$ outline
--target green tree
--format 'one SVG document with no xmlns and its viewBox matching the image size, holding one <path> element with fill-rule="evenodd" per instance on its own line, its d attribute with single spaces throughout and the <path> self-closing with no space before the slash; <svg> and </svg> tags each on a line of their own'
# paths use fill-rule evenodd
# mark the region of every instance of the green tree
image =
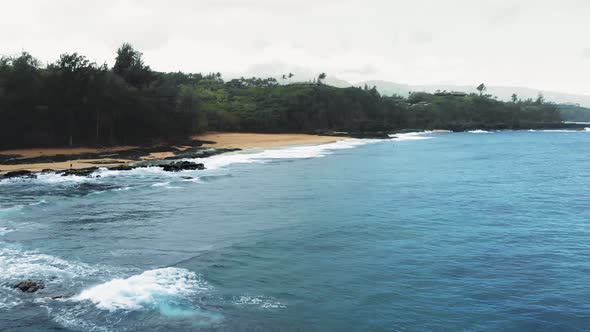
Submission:
<svg viewBox="0 0 590 332">
<path fill-rule="evenodd" d="M 479 90 L 479 95 L 482 96 L 483 96 L 483 94 L 487 89 L 487 88 L 484 83 L 481 83 L 477 88 L 478 92 Z"/>
<path fill-rule="evenodd" d="M 323 84 L 323 80 L 327 79 L 326 78 L 326 74 L 324 73 L 320 73 L 317 79 L 318 86 L 319 85 Z"/>
<path fill-rule="evenodd" d="M 113 67 L 113 72 L 120 76 L 131 85 L 139 89 L 146 87 L 152 82 L 154 78 L 150 67 L 145 65 L 142 58 L 143 54 L 134 49 L 130 44 L 124 43 L 117 51 L 115 63 Z"/>
</svg>

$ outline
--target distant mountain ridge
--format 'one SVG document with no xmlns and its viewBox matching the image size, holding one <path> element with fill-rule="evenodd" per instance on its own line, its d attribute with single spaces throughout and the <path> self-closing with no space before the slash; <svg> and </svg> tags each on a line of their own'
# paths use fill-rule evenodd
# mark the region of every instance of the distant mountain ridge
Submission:
<svg viewBox="0 0 590 332">
<path fill-rule="evenodd" d="M 337 87 L 364 86 L 373 87 L 374 85 L 382 95 L 391 95 L 396 94 L 407 98 L 410 92 L 428 92 L 432 93 L 438 90 L 443 91 L 457 91 L 469 93 L 477 93 L 476 85 L 471 86 L 465 85 L 412 85 L 380 80 L 371 80 L 353 84 L 343 80 L 333 77 L 328 77 L 324 83 Z M 524 87 L 494 86 L 487 86 L 487 93 L 497 97 L 502 100 L 510 100 L 513 93 L 516 93 L 519 99 L 536 99 L 540 92 L 547 101 L 563 104 L 578 104 L 585 107 L 590 107 L 590 96 L 584 95 L 564 93 Z"/>
</svg>

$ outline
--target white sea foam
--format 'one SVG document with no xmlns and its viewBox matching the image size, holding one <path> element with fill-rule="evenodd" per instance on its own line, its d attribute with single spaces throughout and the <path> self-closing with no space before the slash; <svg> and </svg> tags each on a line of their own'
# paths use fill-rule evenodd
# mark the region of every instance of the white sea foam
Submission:
<svg viewBox="0 0 590 332">
<path fill-rule="evenodd" d="M 113 328 L 105 326 L 100 326 L 94 323 L 79 317 L 80 316 L 87 316 L 88 314 L 85 310 L 81 309 L 73 310 L 69 310 L 59 309 L 53 318 L 55 322 L 69 329 L 80 331 L 107 332 L 116 331 Z"/>
<path fill-rule="evenodd" d="M 14 229 L 6 227 L 0 226 L 0 236 L 2 236 L 6 234 L 14 231 Z"/>
<path fill-rule="evenodd" d="M 260 150 L 250 150 L 232 153 L 221 154 L 206 158 L 186 159 L 195 162 L 204 163 L 207 169 L 218 169 L 232 164 L 251 163 L 264 163 L 270 160 L 283 159 L 302 159 L 323 157 L 330 154 L 335 153 L 333 151 L 345 149 L 351 149 L 363 145 L 383 141 L 379 139 L 344 139 L 337 142 L 317 145 L 307 145 L 276 148 Z M 27 179 L 24 181 L 38 181 L 45 184 L 56 185 L 76 185 L 88 182 L 99 182 L 112 177 L 125 176 L 135 178 L 148 178 L 157 177 L 165 181 L 153 184 L 156 186 L 167 186 L 165 179 L 177 179 L 188 173 L 202 172 L 198 170 L 189 170 L 178 172 L 169 172 L 163 171 L 161 167 L 154 166 L 152 167 L 142 167 L 127 171 L 109 170 L 106 168 L 100 168 L 89 177 L 83 176 L 62 176 L 62 174 L 50 173 L 46 173 L 38 174 L 36 179 Z M 418 139 L 428 139 L 426 138 L 415 138 Z"/>
<path fill-rule="evenodd" d="M 422 140 L 426 140 L 434 138 L 430 136 L 427 135 L 434 133 L 431 131 L 423 131 L 421 132 L 415 132 L 405 133 L 393 134 L 389 136 L 395 141 L 403 141 Z"/>
<path fill-rule="evenodd" d="M 113 272 L 111 268 L 100 266 L 92 266 L 82 263 L 67 261 L 61 258 L 32 251 L 24 251 L 14 248 L 6 247 L 4 243 L 0 243 L 0 285 L 6 285 L 0 288 L 0 308 L 10 308 L 22 303 L 23 299 L 20 293 L 7 285 L 12 285 L 19 281 L 28 279 L 41 280 L 49 287 L 53 285 L 59 287 L 63 285 L 74 286 L 82 284 L 82 278 L 106 272 L 110 273 Z"/>
<path fill-rule="evenodd" d="M 14 307 L 23 303 L 22 299 L 18 296 L 17 292 L 11 287 L 7 286 L 0 286 L 0 309 L 9 309 Z"/>
<path fill-rule="evenodd" d="M 11 282 L 24 279 L 37 279 L 50 281 L 58 283 L 73 279 L 98 273 L 103 268 L 96 266 L 92 266 L 82 263 L 71 262 L 54 256 L 43 254 L 33 251 L 23 251 L 13 248 L 4 247 L 0 249 L 0 278 L 0 282 Z"/>
<path fill-rule="evenodd" d="M 263 163 L 274 160 L 281 159 L 305 159 L 322 157 L 334 153 L 335 150 L 350 149 L 363 145 L 378 142 L 384 140 L 372 139 L 344 139 L 337 142 L 317 145 L 307 145 L 267 149 L 260 151 L 248 151 L 216 155 L 208 158 L 202 158 L 190 159 L 190 161 L 204 163 L 207 169 L 216 169 L 225 167 L 232 164 L 255 163 Z"/>
<path fill-rule="evenodd" d="M 478 129 L 474 130 L 468 131 L 468 133 L 477 134 L 488 134 L 493 132 L 489 131 L 483 130 Z"/>
<path fill-rule="evenodd" d="M 535 132 L 554 133 L 585 133 L 590 132 L 590 127 L 586 127 L 583 129 L 555 129 L 535 130 L 527 130 L 530 132 Z"/>
<path fill-rule="evenodd" d="M 274 309 L 285 308 L 286 306 L 279 302 L 269 298 L 254 296 L 241 296 L 235 300 L 235 304 L 240 305 L 256 306 L 265 309 Z"/>
<path fill-rule="evenodd" d="M 62 174 L 52 173 L 42 173 L 37 175 L 37 181 L 47 184 L 58 184 L 73 185 L 98 180 L 94 177 L 78 176 L 63 176 Z"/>
<path fill-rule="evenodd" d="M 186 297 L 204 290 L 209 289 L 207 283 L 203 281 L 193 272 L 179 268 L 168 267 L 164 268 L 146 271 L 138 275 L 132 276 L 126 279 L 115 279 L 85 290 L 70 300 L 83 301 L 88 300 L 95 304 L 98 308 L 111 311 L 120 310 L 138 310 L 150 307 L 158 307 L 162 304 L 168 303 L 172 301 L 185 299 Z"/>
<path fill-rule="evenodd" d="M 126 191 L 131 189 L 132 187 L 130 186 L 126 186 L 128 187 L 124 187 L 113 189 L 113 191 Z"/>
</svg>

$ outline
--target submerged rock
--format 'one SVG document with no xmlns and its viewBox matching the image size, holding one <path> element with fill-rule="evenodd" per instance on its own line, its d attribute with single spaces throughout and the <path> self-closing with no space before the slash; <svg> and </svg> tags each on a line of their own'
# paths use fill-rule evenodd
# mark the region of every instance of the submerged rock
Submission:
<svg viewBox="0 0 590 332">
<path fill-rule="evenodd" d="M 108 170 L 121 171 L 127 171 L 132 170 L 136 168 L 137 168 L 137 166 L 125 165 L 121 165 L 117 166 L 109 167 Z"/>
<path fill-rule="evenodd" d="M 179 161 L 181 162 L 176 162 L 165 165 L 161 165 L 164 171 L 172 172 L 176 172 L 184 170 L 203 170 L 205 169 L 204 164 L 185 161 Z"/>
<path fill-rule="evenodd" d="M 62 172 L 62 176 L 68 176 L 72 175 L 79 176 L 88 176 L 90 175 L 97 170 L 98 170 L 98 167 L 88 167 L 90 168 L 73 169 L 69 169 Z"/>
<path fill-rule="evenodd" d="M 3 177 L 6 178 L 22 177 L 26 176 L 27 177 L 31 177 L 35 175 L 30 171 L 26 170 L 20 170 L 18 171 L 14 171 L 6 173 Z"/>
<path fill-rule="evenodd" d="M 23 292 L 28 292 L 30 293 L 35 292 L 40 289 L 42 289 L 46 286 L 41 282 L 37 282 L 29 280 L 24 280 L 26 281 L 21 281 L 14 285 L 14 287 L 22 291 Z"/>
</svg>

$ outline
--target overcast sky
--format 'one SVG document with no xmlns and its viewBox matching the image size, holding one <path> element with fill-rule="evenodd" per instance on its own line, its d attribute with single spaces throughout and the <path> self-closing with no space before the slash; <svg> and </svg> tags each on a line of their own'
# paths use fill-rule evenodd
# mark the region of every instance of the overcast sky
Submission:
<svg viewBox="0 0 590 332">
<path fill-rule="evenodd" d="M 377 79 L 413 84 L 477 84 L 521 86 L 590 95 L 590 0 L 355 0 L 135 0 L 109 0 L 93 1 L 71 0 L 20 0 L 0 3 L 0 54 L 11 55 L 25 49 L 44 62 L 53 61 L 63 52 L 79 52 L 98 62 L 112 63 L 116 49 L 122 42 L 129 42 L 144 53 L 145 60 L 153 69 L 161 71 L 222 72 L 225 77 L 260 75 L 277 75 L 291 71 L 300 79 L 320 72 L 353 82 Z"/>
</svg>

